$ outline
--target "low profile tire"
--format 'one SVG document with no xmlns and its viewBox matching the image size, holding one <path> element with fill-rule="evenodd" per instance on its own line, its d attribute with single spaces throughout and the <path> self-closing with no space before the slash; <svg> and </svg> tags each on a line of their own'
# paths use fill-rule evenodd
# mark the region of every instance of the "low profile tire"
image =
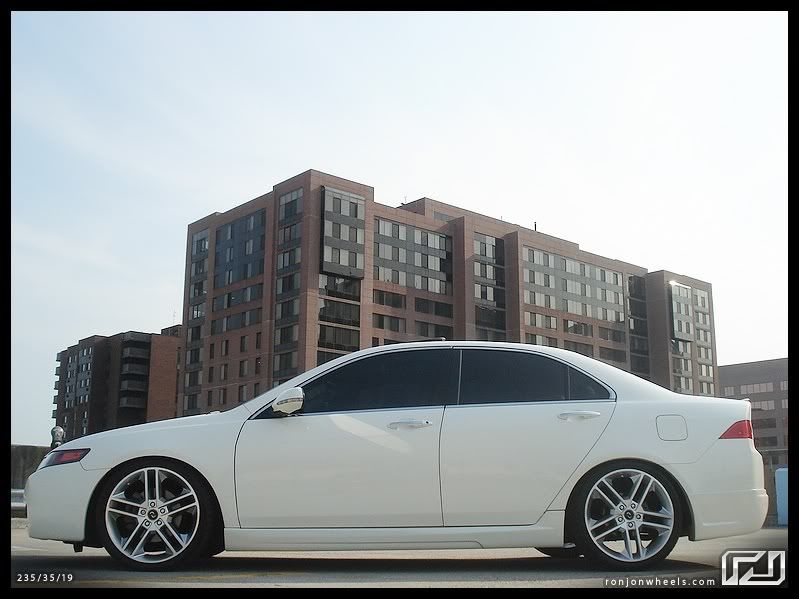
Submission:
<svg viewBox="0 0 799 599">
<path fill-rule="evenodd" d="M 568 507 L 567 524 L 571 536 L 585 557 L 594 565 L 602 569 L 624 571 L 650 568 L 664 559 L 671 552 L 679 537 L 683 513 L 680 495 L 672 482 L 661 469 L 635 461 L 619 461 L 596 469 L 577 485 Z"/>
<path fill-rule="evenodd" d="M 543 548 L 535 547 L 536 550 L 550 557 L 560 559 L 576 559 L 582 557 L 582 552 L 577 547 L 572 544 L 571 546 L 563 547 L 547 547 Z"/>
<path fill-rule="evenodd" d="M 216 515 L 214 503 L 203 479 L 192 470 L 174 460 L 135 460 L 119 469 L 103 483 L 96 506 L 96 529 L 104 546 L 110 555 L 129 569 L 143 571 L 162 571 L 180 568 L 194 560 L 208 555 Z"/>
</svg>

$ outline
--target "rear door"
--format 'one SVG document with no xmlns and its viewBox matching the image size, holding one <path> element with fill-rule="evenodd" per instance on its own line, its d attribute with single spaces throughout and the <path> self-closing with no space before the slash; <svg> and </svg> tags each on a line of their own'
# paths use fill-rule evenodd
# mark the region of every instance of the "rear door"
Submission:
<svg viewBox="0 0 799 599">
<path fill-rule="evenodd" d="M 442 502 L 445 526 L 522 525 L 537 522 L 564 484 L 599 438 L 609 421 L 615 406 L 612 392 L 594 379 L 562 362 L 541 354 L 500 349 L 463 349 L 458 404 L 445 409 L 441 438 L 441 472 Z"/>
</svg>

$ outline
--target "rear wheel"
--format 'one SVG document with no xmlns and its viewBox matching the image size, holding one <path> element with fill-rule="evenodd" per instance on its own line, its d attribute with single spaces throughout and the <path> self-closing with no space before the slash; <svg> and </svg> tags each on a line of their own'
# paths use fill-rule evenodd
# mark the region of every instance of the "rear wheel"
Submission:
<svg viewBox="0 0 799 599">
<path fill-rule="evenodd" d="M 137 460 L 120 469 L 103 484 L 97 504 L 96 528 L 100 533 L 103 544 L 110 555 L 131 569 L 149 571 L 173 569 L 207 553 L 214 520 L 215 510 L 204 480 L 184 465 L 170 460 Z"/>
<path fill-rule="evenodd" d="M 634 461 L 626 461 L 607 465 L 596 470 L 579 484 L 569 505 L 568 522 L 570 532 L 576 544 L 590 561 L 601 567 L 619 570 L 632 570 L 650 567 L 665 558 L 671 551 L 679 538 L 682 519 L 682 507 L 679 494 L 673 483 L 660 469 Z"/>
</svg>

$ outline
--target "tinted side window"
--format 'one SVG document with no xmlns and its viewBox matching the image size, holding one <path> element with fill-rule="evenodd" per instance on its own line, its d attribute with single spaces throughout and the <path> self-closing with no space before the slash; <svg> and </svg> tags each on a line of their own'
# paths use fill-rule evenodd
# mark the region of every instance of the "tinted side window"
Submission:
<svg viewBox="0 0 799 599">
<path fill-rule="evenodd" d="M 460 404 L 498 403 L 561 400 L 567 399 L 567 365 L 549 358 L 528 353 L 496 350 L 478 350 L 464 349 L 463 353 Z"/>
<path fill-rule="evenodd" d="M 394 352 L 362 359 L 339 368 L 303 386 L 305 394 L 302 413 L 313 413 L 356 410 L 397 408 L 420 406 L 437 406 L 456 402 L 458 370 L 458 351 L 446 349 L 431 349 Z"/>
<path fill-rule="evenodd" d="M 611 398 L 608 390 L 597 382 L 580 372 L 572 368 L 569 368 L 569 383 L 570 399 L 574 400 L 605 399 Z"/>
</svg>

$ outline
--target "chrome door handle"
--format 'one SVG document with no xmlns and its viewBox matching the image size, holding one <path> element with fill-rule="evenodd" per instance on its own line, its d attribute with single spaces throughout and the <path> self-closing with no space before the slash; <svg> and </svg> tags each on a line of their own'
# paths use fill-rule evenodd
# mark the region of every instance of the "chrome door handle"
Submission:
<svg viewBox="0 0 799 599">
<path fill-rule="evenodd" d="M 411 428 L 420 428 L 432 426 L 432 422 L 428 420 L 405 420 L 401 421 L 397 421 L 389 423 L 387 428 L 395 430 L 401 426 Z"/>
<path fill-rule="evenodd" d="M 560 419 L 569 421 L 574 420 L 584 420 L 594 418 L 601 416 L 601 412 L 591 411 L 575 411 L 573 412 L 565 412 L 558 415 L 559 420 Z"/>
</svg>

